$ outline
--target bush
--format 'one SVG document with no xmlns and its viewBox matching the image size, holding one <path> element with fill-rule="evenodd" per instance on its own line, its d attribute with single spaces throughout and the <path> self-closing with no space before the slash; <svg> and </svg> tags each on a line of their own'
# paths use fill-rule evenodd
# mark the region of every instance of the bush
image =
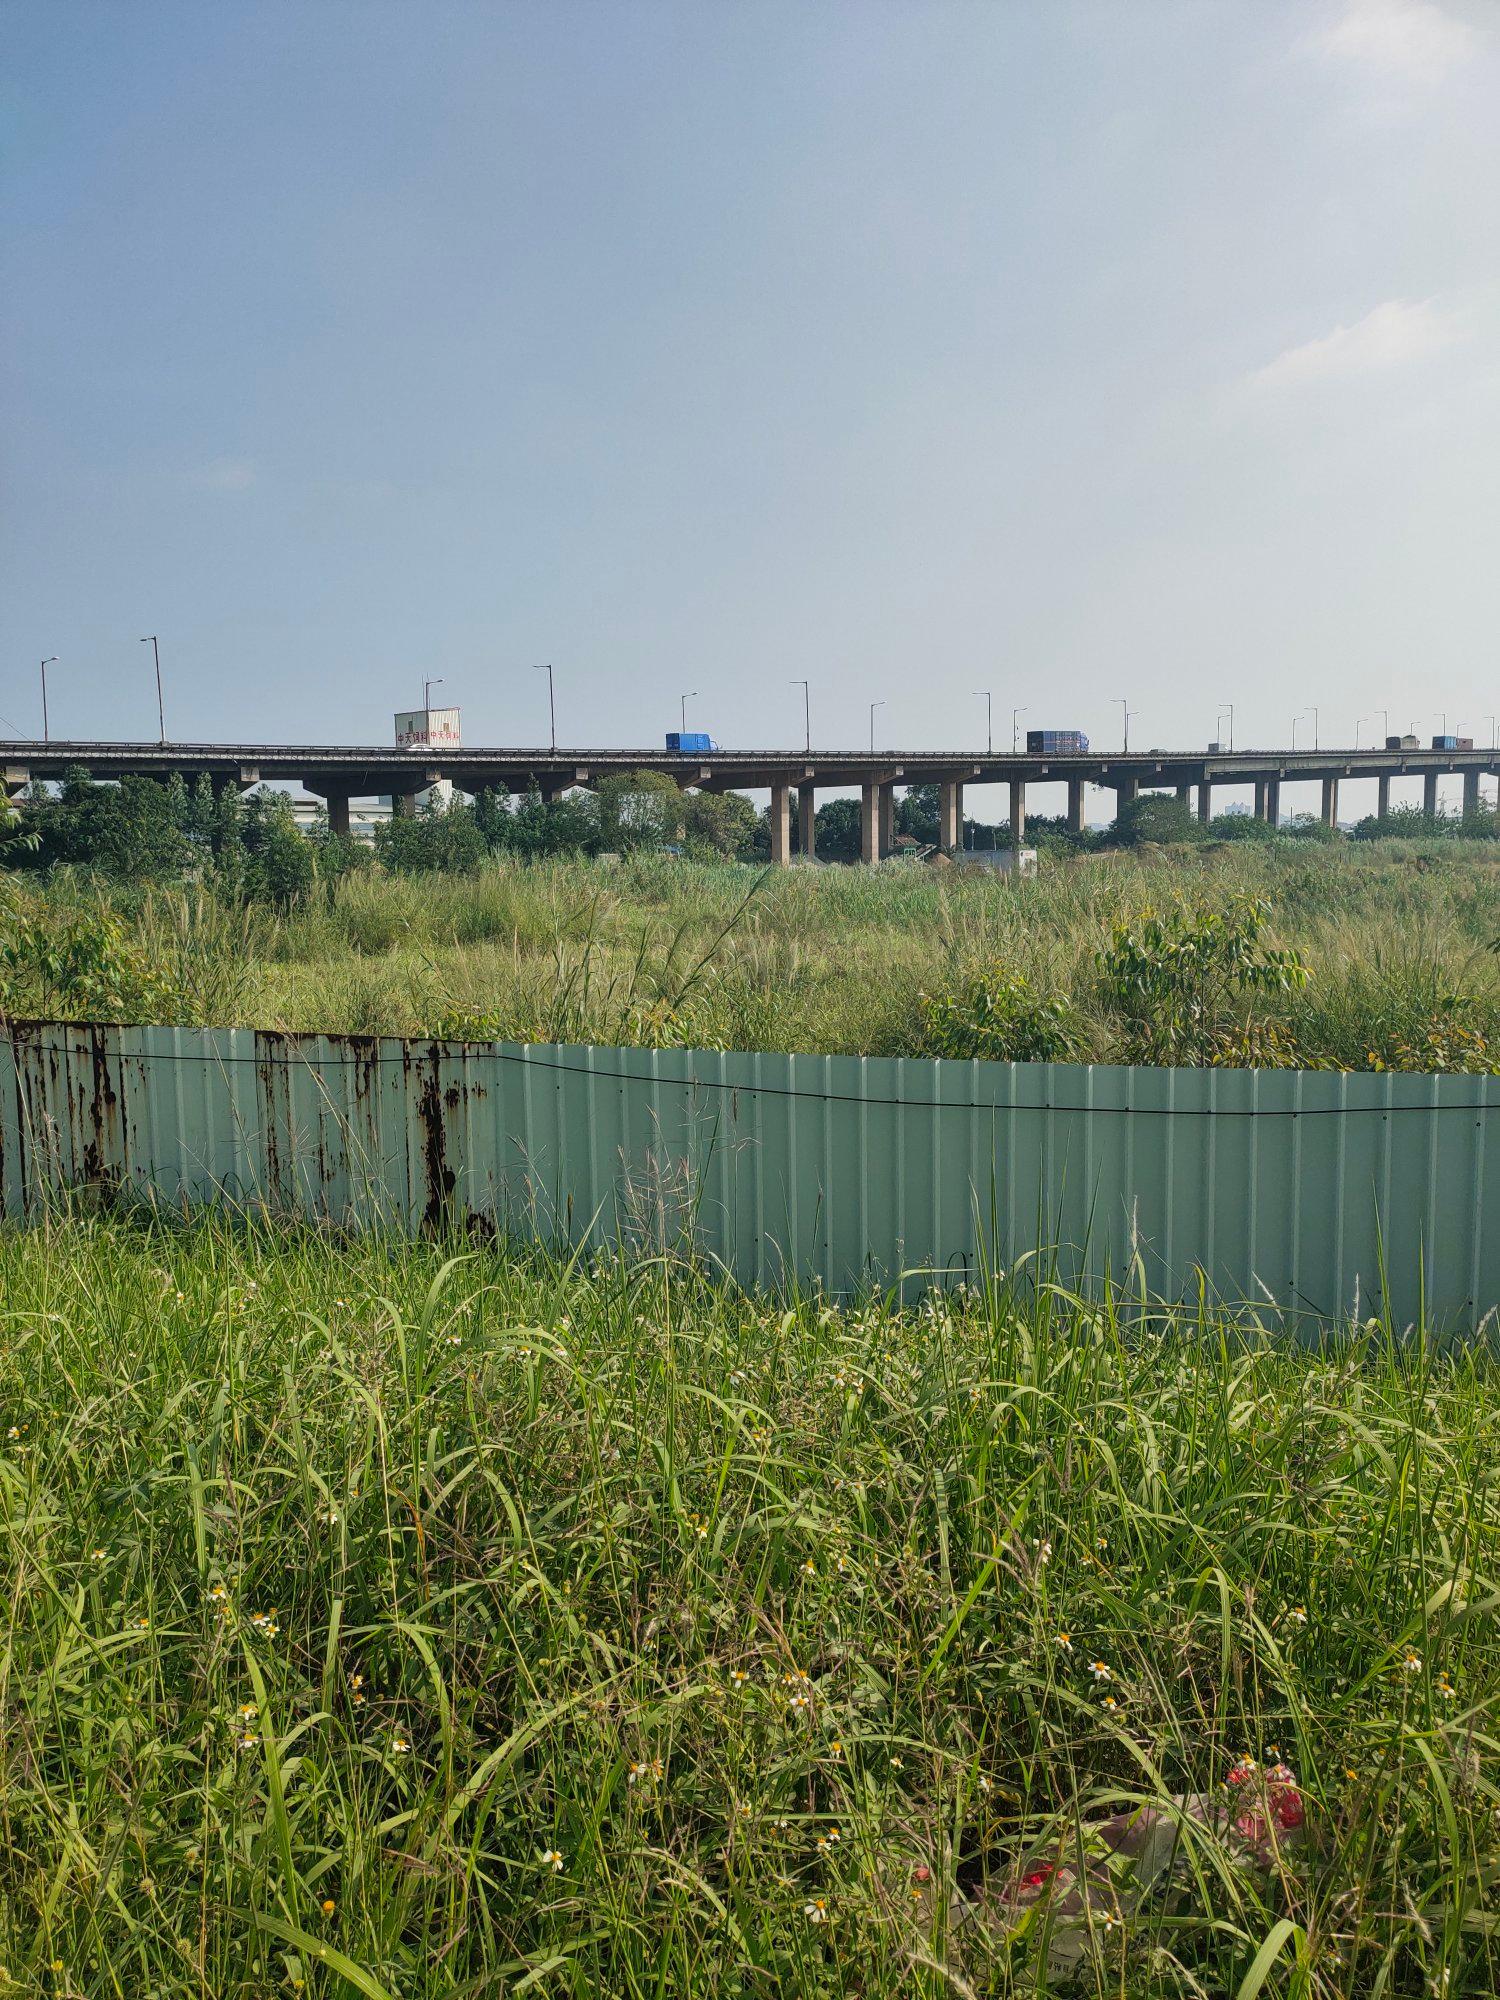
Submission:
<svg viewBox="0 0 1500 2000">
<path fill-rule="evenodd" d="M 1273 1023 L 1244 1015 L 1243 1002 L 1251 996 L 1285 992 L 1306 984 L 1309 974 L 1295 953 L 1262 942 L 1271 907 L 1266 900 L 1247 896 L 1223 911 L 1181 905 L 1159 914 L 1149 909 L 1113 928 L 1110 944 L 1097 955 L 1101 997 L 1123 1034 L 1122 1060 L 1141 1063 L 1209 1063 L 1237 1058 L 1286 1059 Z"/>
<path fill-rule="evenodd" d="M 1078 1022 L 1069 1001 L 1061 996 L 1043 998 L 1033 993 L 1024 977 L 1001 966 L 994 964 L 975 973 L 955 992 L 937 995 L 922 994 L 919 1002 L 921 1053 L 935 1056 L 1003 1061 L 1063 1061 L 1077 1054 L 1082 1043 Z"/>
</svg>

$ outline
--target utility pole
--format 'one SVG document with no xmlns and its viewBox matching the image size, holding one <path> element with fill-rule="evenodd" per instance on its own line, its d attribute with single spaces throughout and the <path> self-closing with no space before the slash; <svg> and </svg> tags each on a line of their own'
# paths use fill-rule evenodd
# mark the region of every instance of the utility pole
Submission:
<svg viewBox="0 0 1500 2000">
<path fill-rule="evenodd" d="M 886 703 L 882 700 L 870 703 L 870 750 L 873 756 L 875 749 L 875 716 L 877 710 L 884 707 Z"/>
<path fill-rule="evenodd" d="M 47 681 L 46 669 L 48 665 L 58 663 L 57 656 L 50 656 L 41 661 L 41 689 L 44 731 L 43 738 L 44 742 L 50 741 L 50 734 L 48 712 Z"/>
<path fill-rule="evenodd" d="M 692 691 L 682 694 L 680 698 L 681 714 L 681 733 L 686 734 L 686 703 L 688 699 L 697 698 L 697 691 Z"/>
<path fill-rule="evenodd" d="M 1017 753 L 1019 745 L 1018 732 L 1018 718 L 1021 713 L 1029 712 L 1026 706 L 1012 709 L 1012 749 L 1013 755 Z"/>
<path fill-rule="evenodd" d="M 993 755 L 992 706 L 992 693 L 988 691 L 973 691 L 976 697 L 981 696 L 986 702 L 986 714 L 987 718 L 986 727 L 987 755 Z"/>
<path fill-rule="evenodd" d="M 803 686 L 804 692 L 805 746 L 806 753 L 810 754 L 811 747 L 810 730 L 810 691 L 808 679 L 792 679 L 788 684 Z"/>
<path fill-rule="evenodd" d="M 159 741 L 164 745 L 166 741 L 164 723 L 164 716 L 158 640 L 155 634 L 142 639 L 140 643 L 151 643 L 153 647 L 159 720 Z"/>
<path fill-rule="evenodd" d="M 550 749 L 555 754 L 557 746 L 555 707 L 555 687 L 552 664 L 542 664 L 534 667 L 534 671 L 543 671 L 547 673 L 549 681 Z"/>
</svg>

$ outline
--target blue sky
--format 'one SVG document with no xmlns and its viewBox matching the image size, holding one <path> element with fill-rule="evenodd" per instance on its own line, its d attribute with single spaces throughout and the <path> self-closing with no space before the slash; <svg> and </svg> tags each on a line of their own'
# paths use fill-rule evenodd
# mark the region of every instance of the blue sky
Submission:
<svg viewBox="0 0 1500 2000">
<path fill-rule="evenodd" d="M 990 687 L 997 726 L 1077 726 L 1114 743 L 1125 695 L 1136 743 L 1201 743 L 1234 698 L 1241 744 L 1286 742 L 1292 717 L 1316 704 L 1324 742 L 1440 720 L 1486 738 L 1500 701 L 1500 11 L 1485 0 L 1110 0 L 1110 4 L 444 4 L 6 0 L 5 178 L 0 197 L 0 403 L 5 435 L 0 715 L 22 733 L 39 727 L 36 660 L 51 653 L 54 732 L 138 738 L 155 730 L 146 632 L 161 634 L 171 735 L 382 741 L 431 673 L 477 743 L 545 740 L 544 659 L 555 663 L 563 741 L 654 743 L 693 689 L 689 720 L 738 748 L 796 741 L 805 674 L 820 744 L 861 744 L 876 699 L 880 740 L 920 747 L 976 745 Z"/>
</svg>

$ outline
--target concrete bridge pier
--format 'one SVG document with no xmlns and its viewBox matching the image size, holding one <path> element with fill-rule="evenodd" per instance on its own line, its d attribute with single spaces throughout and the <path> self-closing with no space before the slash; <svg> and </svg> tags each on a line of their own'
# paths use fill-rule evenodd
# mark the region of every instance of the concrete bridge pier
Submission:
<svg viewBox="0 0 1500 2000">
<path fill-rule="evenodd" d="M 861 787 L 861 860 L 868 865 L 880 859 L 880 785 L 868 781 Z"/>
<path fill-rule="evenodd" d="M 771 786 L 769 822 L 770 826 L 770 854 L 773 865 L 788 866 L 791 854 L 790 811 L 790 788 L 785 782 Z"/>
<path fill-rule="evenodd" d="M 1381 774 L 1377 780 L 1377 817 L 1383 820 L 1388 817 L 1390 812 L 1391 780 L 1389 774 Z"/>
<path fill-rule="evenodd" d="M 1024 843 L 1026 830 L 1026 785 L 1023 779 L 1013 777 L 1010 781 L 1010 812 L 1011 846 L 1018 851 Z"/>
<path fill-rule="evenodd" d="M 1324 824 L 1331 829 L 1336 828 L 1338 820 L 1339 792 L 1339 779 L 1329 775 L 1322 780 L 1322 799 L 1321 816 Z"/>
<path fill-rule="evenodd" d="M 1466 819 L 1477 817 L 1480 809 L 1480 773 L 1476 770 L 1466 770 L 1463 775 L 1462 811 Z"/>
<path fill-rule="evenodd" d="M 330 832 L 335 835 L 346 838 L 350 835 L 350 799 L 347 794 L 329 793 L 326 798 L 326 803 Z"/>
<path fill-rule="evenodd" d="M 1175 794 L 1177 802 L 1185 807 L 1189 805 L 1193 788 L 1191 783 L 1179 783 L 1175 788 Z"/>
<path fill-rule="evenodd" d="M 1265 815 L 1267 821 L 1273 828 L 1280 825 L 1280 779 L 1267 780 L 1266 789 Z"/>
<path fill-rule="evenodd" d="M 1264 820 L 1268 818 L 1269 790 L 1269 780 L 1257 779 L 1254 784 L 1254 817 Z"/>
<path fill-rule="evenodd" d="M 815 803 L 815 792 L 811 783 L 804 783 L 798 787 L 799 844 L 802 857 L 810 861 L 815 859 L 816 836 Z"/>
<path fill-rule="evenodd" d="M 1207 826 L 1212 818 L 1212 785 L 1206 778 L 1197 786 L 1197 814 L 1200 824 Z"/>
<path fill-rule="evenodd" d="M 416 818 L 420 793 L 392 793 L 391 810 L 393 818 Z"/>
<path fill-rule="evenodd" d="M 939 847 L 942 852 L 950 855 L 962 851 L 963 808 L 962 804 L 963 788 L 961 783 L 954 781 L 941 781 L 939 788 Z"/>
<path fill-rule="evenodd" d="M 895 804 L 893 783 L 886 783 L 879 786 L 879 855 L 883 860 L 893 853 L 895 840 L 894 817 Z"/>
<path fill-rule="evenodd" d="M 1082 833 L 1084 825 L 1084 780 L 1080 778 L 1069 778 L 1068 783 L 1067 820 L 1069 831 L 1076 833 Z"/>
<path fill-rule="evenodd" d="M 1438 785 L 1439 773 L 1430 770 L 1424 777 L 1424 802 L 1423 809 L 1426 816 L 1435 819 L 1438 809 Z"/>
</svg>

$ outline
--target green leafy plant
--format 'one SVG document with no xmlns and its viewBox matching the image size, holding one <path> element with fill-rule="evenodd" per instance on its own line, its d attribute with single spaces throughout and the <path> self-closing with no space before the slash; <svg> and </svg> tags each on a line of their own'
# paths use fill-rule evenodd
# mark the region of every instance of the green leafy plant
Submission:
<svg viewBox="0 0 1500 2000">
<path fill-rule="evenodd" d="M 1271 912 L 1267 899 L 1243 896 L 1223 910 L 1181 905 L 1159 912 L 1149 909 L 1114 926 L 1109 945 L 1096 955 L 1101 999 L 1119 1027 L 1125 1061 L 1149 1063 L 1202 1063 L 1249 1058 L 1275 1059 L 1280 1052 L 1272 1025 L 1246 1007 L 1255 997 L 1283 993 L 1305 985 L 1309 971 L 1294 951 L 1269 945 L 1264 936 Z"/>
<path fill-rule="evenodd" d="M 1033 992 L 1023 976 L 997 964 L 976 971 L 955 991 L 934 995 L 923 993 L 920 1002 L 922 1053 L 945 1057 L 1008 1061 L 1064 1061 L 1077 1054 L 1081 1044 L 1080 1024 L 1066 996 L 1043 997 Z"/>
</svg>

